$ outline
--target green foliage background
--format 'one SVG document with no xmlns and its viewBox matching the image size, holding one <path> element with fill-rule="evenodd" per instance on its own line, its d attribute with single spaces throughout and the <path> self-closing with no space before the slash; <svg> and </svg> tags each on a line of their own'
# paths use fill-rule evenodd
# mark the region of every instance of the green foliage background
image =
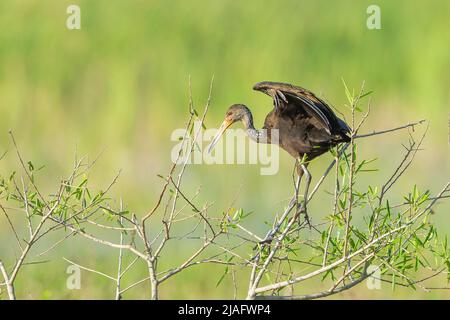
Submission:
<svg viewBox="0 0 450 320">
<path fill-rule="evenodd" d="M 268 98 L 250 89 L 255 82 L 269 80 L 295 83 L 317 92 L 348 116 L 341 78 L 356 89 L 364 79 L 367 90 L 372 90 L 372 113 L 365 131 L 387 128 L 424 118 L 430 120 L 429 135 L 409 174 L 398 183 L 399 193 L 409 189 L 415 184 L 436 191 L 450 176 L 450 153 L 448 132 L 450 72 L 450 53 L 448 47 L 450 36 L 450 1 L 323 1 L 243 1 L 221 0 L 118 1 L 2 0 L 0 7 L 0 152 L 9 152 L 0 164 L 1 175 L 18 168 L 7 132 L 12 129 L 26 157 L 38 166 L 44 165 L 41 182 L 48 190 L 70 171 L 75 151 L 93 157 L 104 151 L 91 177 L 96 185 L 107 185 L 118 169 L 123 169 L 120 182 L 113 190 L 113 195 L 123 198 L 128 209 L 140 216 L 152 206 L 159 192 L 161 181 L 156 174 L 168 172 L 171 150 L 175 143 L 169 140 L 173 130 L 184 126 L 187 114 L 189 74 L 191 78 L 196 108 L 200 110 L 206 101 L 211 76 L 215 77 L 211 108 L 206 122 L 209 128 L 218 126 L 227 107 L 233 103 L 246 103 L 253 110 L 256 123 L 261 125 L 272 104 Z M 292 159 L 282 151 L 280 172 L 274 176 L 260 176 L 258 166 L 191 166 L 183 186 L 193 194 L 199 185 L 203 186 L 199 202 L 215 202 L 211 215 L 221 215 L 241 188 L 235 206 L 256 212 L 250 217 L 254 228 L 263 231 L 263 220 L 269 220 L 290 194 Z M 56 257 L 44 266 L 24 269 L 19 284 L 25 298 L 107 298 L 112 296 L 112 285 L 94 275 L 84 274 L 82 291 L 65 290 L 66 263 Z M 230 297 L 232 293 L 230 282 L 214 287 L 223 269 L 207 266 L 212 271 L 198 273 L 193 269 L 160 288 L 164 298 L 203 298 Z M 367 158 L 378 158 L 375 165 L 380 171 L 368 174 L 365 183 L 379 184 L 402 157 L 400 143 L 407 139 L 406 133 L 396 133 L 388 136 L 370 138 L 361 142 L 360 152 Z M 83 240 L 62 245 L 55 257 L 63 255 L 106 271 L 115 272 L 114 257 L 111 251 L 93 246 Z M 362 284 L 357 290 L 338 296 L 344 298 L 425 298 L 450 297 L 446 292 L 425 293 L 398 289 L 368 290 Z M 66 9 L 70 3 L 81 6 L 82 30 L 66 30 Z M 382 30 L 366 29 L 367 6 L 374 3 L 381 7 Z M 331 197 L 322 191 L 323 198 L 310 209 L 314 219 L 320 220 L 331 207 Z M 0 255 L 13 253 L 6 221 L 0 219 Z M 443 232 L 448 232 L 448 204 L 439 205 L 436 223 Z M 312 164 L 312 172 L 318 176 L 331 157 L 327 155 Z M 146 297 L 147 289 L 143 286 L 128 297 Z M 187 248 L 172 247 L 174 259 Z M 331 189 L 331 178 L 324 190 Z"/>
</svg>

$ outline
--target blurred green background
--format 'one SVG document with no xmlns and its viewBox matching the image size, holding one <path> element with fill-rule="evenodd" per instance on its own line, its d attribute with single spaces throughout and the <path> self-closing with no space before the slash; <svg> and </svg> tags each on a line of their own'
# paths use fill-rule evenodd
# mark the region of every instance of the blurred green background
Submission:
<svg viewBox="0 0 450 320">
<path fill-rule="evenodd" d="M 406 192 L 413 184 L 436 192 L 450 177 L 449 119 L 450 87 L 450 1 L 288 1 L 177 0 L 161 1 L 121 1 L 1 0 L 0 6 L 0 153 L 10 152 L 0 163 L 2 176 L 18 166 L 7 131 L 12 129 L 26 159 L 45 166 L 42 186 L 50 188 L 71 170 L 75 150 L 92 158 L 104 151 L 91 176 L 94 185 L 106 186 L 118 170 L 123 169 L 120 180 L 112 195 L 123 198 L 128 209 L 140 216 L 153 206 L 161 188 L 161 180 L 156 175 L 166 173 L 170 166 L 171 134 L 174 129 L 184 127 L 187 117 L 189 74 L 191 78 L 195 107 L 200 110 L 206 101 L 211 77 L 215 77 L 211 107 L 206 122 L 207 127 L 218 127 L 229 104 L 245 103 L 253 110 L 256 125 L 261 126 L 271 106 L 269 98 L 250 89 L 255 82 L 266 80 L 288 82 L 303 86 L 319 94 L 348 116 L 341 77 L 352 87 L 358 88 L 363 80 L 368 90 L 373 90 L 371 117 L 362 132 L 388 128 L 421 119 L 430 120 L 429 134 L 410 172 L 399 181 L 398 192 Z M 256 231 L 265 229 L 262 221 L 271 219 L 291 192 L 292 158 L 281 151 L 281 168 L 276 176 L 261 176 L 257 165 L 211 166 L 190 166 L 183 186 L 193 194 L 198 186 L 203 186 L 199 202 L 215 202 L 210 214 L 220 216 L 240 190 L 235 206 L 255 212 L 250 219 Z M 19 298 L 111 298 L 113 285 L 93 274 L 83 273 L 83 289 L 70 291 L 65 288 L 65 262 L 60 259 L 61 255 L 111 273 L 115 272 L 114 252 L 82 240 L 64 245 L 45 266 L 24 269 L 19 276 Z M 230 281 L 215 287 L 223 268 L 208 267 L 212 272 L 197 272 L 193 269 L 163 285 L 161 291 L 162 298 L 224 298 L 233 296 Z M 379 158 L 375 165 L 381 171 L 367 174 L 365 183 L 380 184 L 402 158 L 400 144 L 408 139 L 407 132 L 398 132 L 388 136 L 371 138 L 361 142 L 360 150 L 365 158 Z M 381 290 L 368 290 L 362 285 L 338 298 L 450 298 L 448 291 L 428 293 L 397 289 L 393 292 L 388 284 Z M 14 256 L 10 234 L 3 215 L 0 219 L 0 255 Z M 367 6 L 374 3 L 380 5 L 382 30 L 369 30 L 366 26 Z M 81 6 L 81 30 L 68 30 L 66 9 L 71 3 Z M 442 233 L 450 232 L 447 204 L 440 204 L 435 220 Z M 327 154 L 311 166 L 313 175 L 319 176 L 332 157 Z M 126 298 L 144 298 L 149 294 L 144 284 Z M 332 180 L 327 182 L 320 193 L 326 203 Z M 172 255 L 183 254 L 183 248 L 173 247 Z M 319 288 L 321 283 L 310 283 L 311 290 Z M 314 203 L 311 212 L 324 210 Z"/>
</svg>

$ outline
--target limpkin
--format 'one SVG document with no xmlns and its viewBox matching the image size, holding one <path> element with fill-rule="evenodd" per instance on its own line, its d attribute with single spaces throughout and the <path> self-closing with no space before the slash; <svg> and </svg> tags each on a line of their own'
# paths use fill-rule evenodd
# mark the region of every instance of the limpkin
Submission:
<svg viewBox="0 0 450 320">
<path fill-rule="evenodd" d="M 306 202 L 308 198 L 308 191 L 311 180 L 311 175 L 307 169 L 308 163 L 313 159 L 321 155 L 340 143 L 349 142 L 351 137 L 347 136 L 351 131 L 348 125 L 336 115 L 330 107 L 325 102 L 310 91 L 303 88 L 286 83 L 281 83 L 264 81 L 254 85 L 253 89 L 264 93 L 272 97 L 274 108 L 265 118 L 263 130 L 259 130 L 254 127 L 252 114 L 248 107 L 243 104 L 232 104 L 226 113 L 225 118 L 209 147 L 209 151 L 212 150 L 226 130 L 235 122 L 241 121 L 244 125 L 250 138 L 256 142 L 275 143 L 271 138 L 271 130 L 278 129 L 278 145 L 295 158 L 298 175 L 297 189 L 303 175 L 307 178 L 304 195 L 304 209 L 306 214 Z"/>
</svg>

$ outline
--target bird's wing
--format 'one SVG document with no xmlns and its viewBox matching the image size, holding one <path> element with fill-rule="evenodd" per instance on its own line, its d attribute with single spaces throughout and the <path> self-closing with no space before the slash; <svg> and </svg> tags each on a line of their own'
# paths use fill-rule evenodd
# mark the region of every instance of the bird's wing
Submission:
<svg viewBox="0 0 450 320">
<path fill-rule="evenodd" d="M 266 82 L 260 82 L 254 85 L 253 89 L 264 93 L 270 96 L 274 99 L 275 112 L 283 113 L 286 112 L 292 112 L 292 107 L 303 109 L 308 115 L 317 119 L 321 128 L 325 129 L 329 134 L 336 133 L 332 131 L 346 131 L 346 128 L 342 126 L 343 121 L 339 122 L 339 120 L 331 109 L 326 103 L 311 92 L 301 87 L 285 83 L 270 82 L 264 81 Z"/>
</svg>

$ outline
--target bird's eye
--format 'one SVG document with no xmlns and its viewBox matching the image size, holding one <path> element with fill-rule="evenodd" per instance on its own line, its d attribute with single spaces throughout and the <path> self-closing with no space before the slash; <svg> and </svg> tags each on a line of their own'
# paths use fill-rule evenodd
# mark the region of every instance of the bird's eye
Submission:
<svg viewBox="0 0 450 320">
<path fill-rule="evenodd" d="M 231 112 L 227 112 L 226 115 L 227 116 L 231 116 L 232 113 Z"/>
</svg>

